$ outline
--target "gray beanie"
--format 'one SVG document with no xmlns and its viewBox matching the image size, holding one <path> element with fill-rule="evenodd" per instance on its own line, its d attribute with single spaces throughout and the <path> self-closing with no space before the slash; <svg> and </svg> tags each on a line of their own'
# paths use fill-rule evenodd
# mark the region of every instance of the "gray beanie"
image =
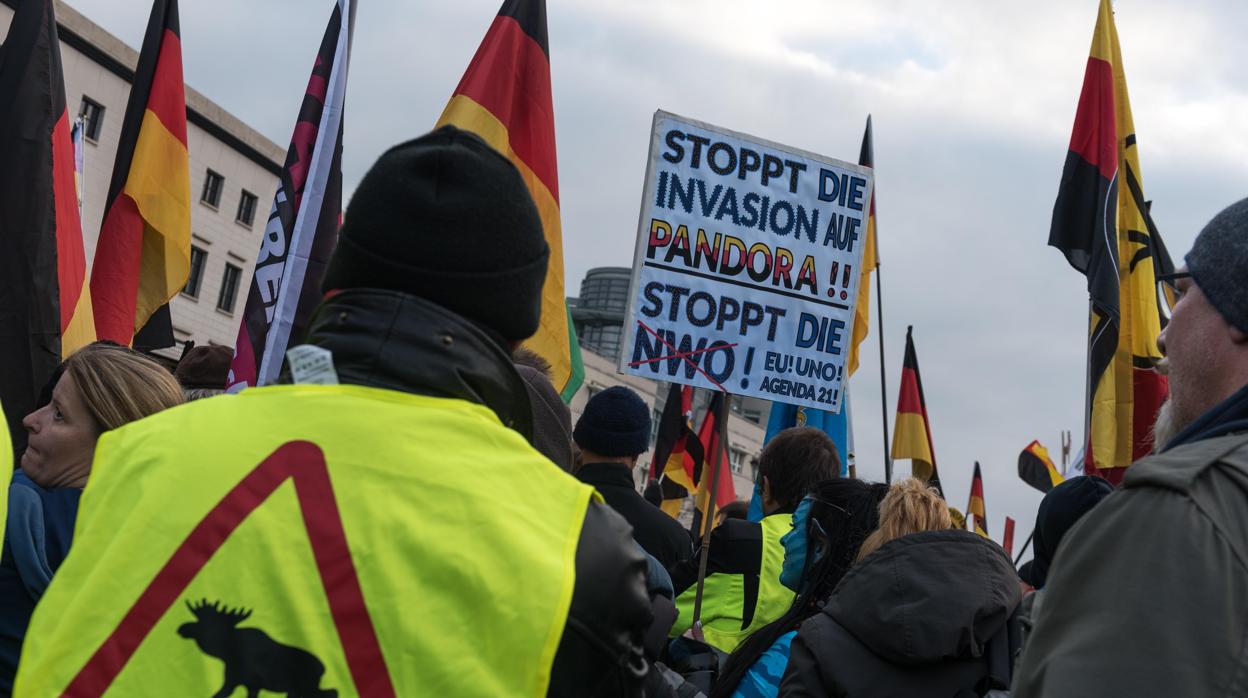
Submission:
<svg viewBox="0 0 1248 698">
<path fill-rule="evenodd" d="M 1248 333 L 1248 199 L 1243 199 L 1225 209 L 1211 220 L 1199 234 L 1185 260 L 1194 282 L 1229 324 L 1243 332 Z"/>
</svg>

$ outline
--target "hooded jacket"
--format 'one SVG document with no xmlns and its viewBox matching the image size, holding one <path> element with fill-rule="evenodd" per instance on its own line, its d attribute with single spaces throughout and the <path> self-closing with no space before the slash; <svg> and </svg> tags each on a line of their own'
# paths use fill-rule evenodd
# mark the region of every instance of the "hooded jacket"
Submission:
<svg viewBox="0 0 1248 698">
<path fill-rule="evenodd" d="M 988 689 L 1009 687 L 1011 617 L 1019 603 L 1019 590 L 1012 564 L 1000 546 L 968 531 L 944 530 L 913 534 L 889 542 L 849 570 L 820 613 L 804 622 L 792 644 L 789 663 L 781 685 L 780 696 L 915 697 L 950 698 L 965 690 L 976 696 Z"/>
</svg>

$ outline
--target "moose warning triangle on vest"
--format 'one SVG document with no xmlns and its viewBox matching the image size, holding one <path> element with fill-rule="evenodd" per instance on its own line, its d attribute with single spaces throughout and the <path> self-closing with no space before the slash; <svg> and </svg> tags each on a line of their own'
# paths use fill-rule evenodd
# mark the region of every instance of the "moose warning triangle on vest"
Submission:
<svg viewBox="0 0 1248 698">
<path fill-rule="evenodd" d="M 348 671 L 333 672 L 353 694 L 390 697 L 395 694 L 364 599 L 321 448 L 304 440 L 284 444 L 249 473 L 215 505 L 182 542 L 66 688 L 65 695 L 98 696 L 111 688 L 123 694 L 142 693 L 167 672 L 182 674 L 188 687 L 219 670 L 215 662 L 205 663 L 178 636 L 194 640 L 201 651 L 224 662 L 224 682 L 220 694 L 229 695 L 240 685 L 250 692 L 263 690 L 311 696 L 336 695 L 320 683 L 326 666 L 310 651 L 274 640 L 262 629 L 236 627 L 255 611 L 223 608 L 218 600 L 209 605 L 207 597 L 244 600 L 251 585 L 246 583 L 247 569 L 262 560 L 281 566 L 287 576 L 306 583 L 305 593 L 287 595 L 285 608 L 268 608 L 270 628 L 284 621 L 292 634 L 302 634 L 323 652 L 342 650 Z M 266 539 L 264 527 L 246 527 L 249 517 L 267 515 L 279 521 L 303 521 L 307 533 L 308 549 L 292 550 L 284 539 L 279 543 Z M 326 624 L 298 622 L 300 618 L 321 616 L 329 612 L 338 637 L 325 637 Z M 154 654 L 147 662 L 130 661 L 140 651 Z M 188 603 L 190 598 L 203 599 L 198 606 Z M 203 683 L 204 693 L 215 686 Z"/>
</svg>

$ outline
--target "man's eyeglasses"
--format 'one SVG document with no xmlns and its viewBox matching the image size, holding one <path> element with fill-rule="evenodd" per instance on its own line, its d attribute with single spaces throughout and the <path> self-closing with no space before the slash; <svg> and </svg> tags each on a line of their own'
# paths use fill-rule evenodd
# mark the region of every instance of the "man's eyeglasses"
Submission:
<svg viewBox="0 0 1248 698">
<path fill-rule="evenodd" d="M 1182 292 L 1177 288 L 1177 282 L 1181 279 L 1191 279 L 1191 273 L 1184 271 L 1158 275 L 1156 284 L 1157 304 L 1161 315 L 1167 322 L 1171 317 L 1173 308 L 1178 302 L 1182 296 Z"/>
</svg>

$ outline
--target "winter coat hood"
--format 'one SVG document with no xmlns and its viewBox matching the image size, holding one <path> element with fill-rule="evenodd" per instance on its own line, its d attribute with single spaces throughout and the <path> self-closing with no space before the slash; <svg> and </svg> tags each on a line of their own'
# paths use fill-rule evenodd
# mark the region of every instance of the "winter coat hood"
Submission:
<svg viewBox="0 0 1248 698">
<path fill-rule="evenodd" d="M 1004 549 L 976 534 L 956 529 L 918 533 L 890 541 L 849 570 L 822 610 L 880 658 L 898 665 L 924 664 L 951 659 L 982 657 L 986 643 L 1003 628 L 1021 599 L 1016 573 Z"/>
</svg>

